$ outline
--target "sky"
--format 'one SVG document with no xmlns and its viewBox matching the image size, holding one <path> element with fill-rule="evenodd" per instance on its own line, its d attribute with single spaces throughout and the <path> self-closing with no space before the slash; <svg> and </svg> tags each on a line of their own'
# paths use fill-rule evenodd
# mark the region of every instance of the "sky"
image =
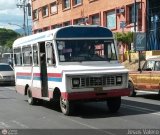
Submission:
<svg viewBox="0 0 160 135">
<path fill-rule="evenodd" d="M 13 30 L 15 29 L 19 29 L 20 27 L 21 26 L 23 26 L 23 9 L 16 8 L 18 7 L 16 5 L 18 0 L 0 0 L 0 28 L 13 29 Z M 8 24 L 10 23 L 13 24 L 13 25 Z M 20 26 L 15 26 L 17 25 L 21 25 Z M 14 25 L 15 23 L 16 25 Z"/>
</svg>

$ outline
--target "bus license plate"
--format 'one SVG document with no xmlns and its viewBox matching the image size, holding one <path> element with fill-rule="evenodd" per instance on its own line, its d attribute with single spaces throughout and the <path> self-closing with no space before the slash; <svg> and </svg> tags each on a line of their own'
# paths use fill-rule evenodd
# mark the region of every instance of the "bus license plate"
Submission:
<svg viewBox="0 0 160 135">
<path fill-rule="evenodd" d="M 95 92 L 100 93 L 98 92 L 103 92 L 103 88 L 101 87 L 95 87 L 94 90 Z"/>
</svg>

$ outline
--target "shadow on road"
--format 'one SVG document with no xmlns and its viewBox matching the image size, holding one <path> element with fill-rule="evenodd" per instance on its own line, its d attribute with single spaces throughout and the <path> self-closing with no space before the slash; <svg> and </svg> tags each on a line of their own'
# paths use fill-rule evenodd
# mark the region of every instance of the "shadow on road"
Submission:
<svg viewBox="0 0 160 135">
<path fill-rule="evenodd" d="M 128 99 L 122 99 L 122 104 L 120 110 L 116 113 L 114 114 L 109 112 L 106 102 L 95 102 L 83 103 L 79 103 L 74 106 L 74 112 L 72 116 L 73 117 L 79 117 L 89 119 L 101 118 L 114 117 L 126 116 L 133 115 L 149 114 L 154 113 L 158 113 L 160 116 L 159 110 L 160 112 L 160 105 L 153 104 L 149 103 L 146 103 L 138 101 L 132 101 Z M 53 102 L 49 102 L 45 101 L 41 104 L 40 105 L 48 109 L 50 109 L 61 113 L 61 111 L 59 105 L 60 104 L 54 104 Z"/>
<path fill-rule="evenodd" d="M 59 112 L 61 112 L 61 110 L 59 104 L 55 103 L 50 101 L 51 102 L 47 101 L 39 101 L 41 102 L 37 102 L 34 106 L 41 106 L 46 108 L 52 110 Z M 26 99 L 25 102 L 28 102 Z"/>
<path fill-rule="evenodd" d="M 145 94 L 141 95 L 136 95 L 135 99 L 136 98 L 142 98 L 154 100 L 159 100 L 160 102 L 160 95 L 156 94 Z"/>
</svg>

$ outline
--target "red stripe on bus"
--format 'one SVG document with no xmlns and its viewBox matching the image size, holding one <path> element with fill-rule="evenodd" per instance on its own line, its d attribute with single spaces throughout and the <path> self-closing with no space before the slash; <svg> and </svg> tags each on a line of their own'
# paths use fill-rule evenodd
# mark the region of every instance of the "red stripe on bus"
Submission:
<svg viewBox="0 0 160 135">
<path fill-rule="evenodd" d="M 33 73 L 34 78 L 36 75 L 36 77 L 40 77 L 41 75 L 41 73 Z"/>
<path fill-rule="evenodd" d="M 60 73 L 48 73 L 48 77 L 53 77 L 62 78 L 62 74 Z"/>
<path fill-rule="evenodd" d="M 49 73 L 47 74 L 49 78 L 50 77 L 62 78 L 62 74 L 60 73 Z M 32 73 L 27 73 L 17 72 L 17 74 L 15 75 L 20 76 L 31 76 L 32 74 Z M 40 77 L 41 75 L 41 73 L 33 73 L 33 75 L 35 77 Z"/>
<path fill-rule="evenodd" d="M 19 76 L 31 76 L 31 73 L 27 73 L 17 72 L 16 75 Z"/>
</svg>

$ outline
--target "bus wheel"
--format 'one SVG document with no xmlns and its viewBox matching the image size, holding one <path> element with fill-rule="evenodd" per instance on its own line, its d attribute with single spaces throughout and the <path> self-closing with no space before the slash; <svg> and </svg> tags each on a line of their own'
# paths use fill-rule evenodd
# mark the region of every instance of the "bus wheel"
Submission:
<svg viewBox="0 0 160 135">
<path fill-rule="evenodd" d="M 121 105 L 121 97 L 114 97 L 107 100 L 107 105 L 109 109 L 110 112 L 112 113 L 116 113 L 119 109 Z"/>
<path fill-rule="evenodd" d="M 60 99 L 60 106 L 61 110 L 64 115 L 71 115 L 72 107 L 71 106 L 71 102 L 66 99 L 63 99 L 61 96 Z"/>
<path fill-rule="evenodd" d="M 135 97 L 136 95 L 136 94 L 133 83 L 130 81 L 128 83 L 128 87 L 130 90 L 130 97 Z"/>
<path fill-rule="evenodd" d="M 28 87 L 27 94 L 28 98 L 28 102 L 31 106 L 32 105 L 36 104 L 36 99 L 32 97 L 32 94 L 30 89 Z"/>
</svg>

